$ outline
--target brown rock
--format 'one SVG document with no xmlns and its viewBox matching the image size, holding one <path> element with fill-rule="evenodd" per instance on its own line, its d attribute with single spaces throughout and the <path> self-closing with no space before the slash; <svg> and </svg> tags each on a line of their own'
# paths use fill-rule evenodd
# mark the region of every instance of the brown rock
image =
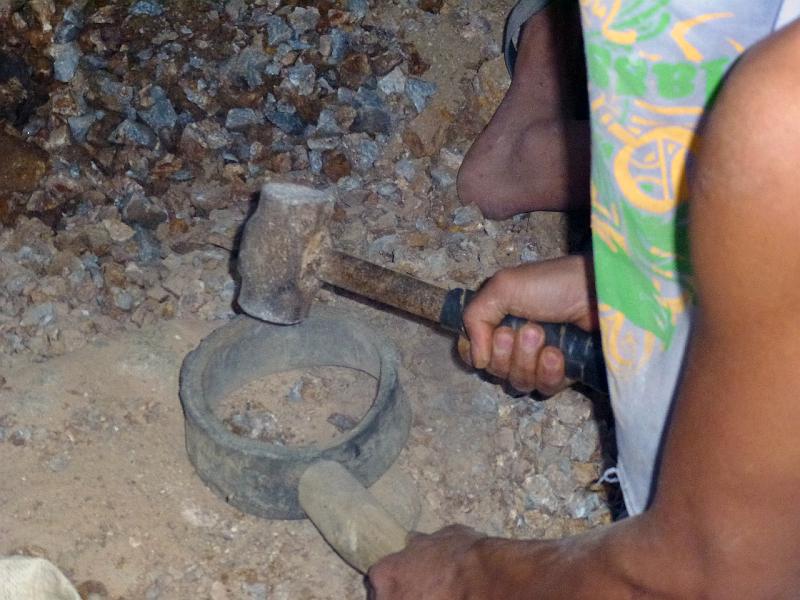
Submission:
<svg viewBox="0 0 800 600">
<path fill-rule="evenodd" d="M 389 49 L 375 56 L 370 59 L 372 70 L 378 76 L 382 76 L 387 74 L 393 70 L 398 65 L 402 62 L 403 58 L 401 54 L 397 50 Z"/>
<path fill-rule="evenodd" d="M 318 120 L 322 107 L 321 103 L 319 99 L 311 96 L 291 95 L 291 102 L 292 104 L 303 121 L 313 123 Z"/>
<path fill-rule="evenodd" d="M 172 235 L 179 235 L 188 232 L 190 227 L 186 220 L 180 218 L 176 218 L 169 221 L 168 226 L 169 233 Z"/>
<path fill-rule="evenodd" d="M 279 173 L 289 173 L 292 169 L 292 160 L 291 153 L 287 152 L 283 152 L 272 155 L 270 158 L 269 163 L 270 170 Z"/>
<path fill-rule="evenodd" d="M 350 175 L 352 170 L 351 165 L 347 158 L 343 153 L 336 151 L 328 151 L 323 157 L 323 172 L 332 182 L 337 182 L 342 178 Z"/>
<path fill-rule="evenodd" d="M 419 8 L 427 12 L 434 13 L 439 13 L 444 3 L 443 0 L 419 0 L 418 5 Z"/>
<path fill-rule="evenodd" d="M 417 133 L 411 129 L 405 129 L 402 133 L 402 141 L 416 159 L 425 156 L 425 147 L 421 139 Z"/>
<path fill-rule="evenodd" d="M 87 580 L 78 585 L 76 589 L 82 599 L 93 600 L 106 600 L 109 596 L 109 592 L 104 584 L 95 580 Z"/>
<path fill-rule="evenodd" d="M 364 82 L 372 73 L 370 64 L 366 54 L 358 53 L 351 53 L 341 63 L 339 70 L 340 83 L 344 86 L 352 89 L 356 89 L 361 86 Z"/>
<path fill-rule="evenodd" d="M 476 97 L 482 120 L 487 123 L 502 100 L 510 84 L 510 79 L 505 65 L 504 58 L 501 56 L 492 60 L 485 61 L 480 67 L 475 81 Z"/>
<path fill-rule="evenodd" d="M 115 286 L 120 288 L 124 288 L 127 282 L 124 268 L 122 265 L 115 262 L 107 262 L 102 265 L 102 270 L 105 282 L 107 286 Z"/>
<path fill-rule="evenodd" d="M 415 48 L 411 47 L 407 48 L 408 56 L 408 74 L 412 76 L 420 76 L 426 72 L 430 68 L 430 64 L 426 62 Z"/>
<path fill-rule="evenodd" d="M 48 155 L 38 147 L 0 131 L 0 146 L 3 150 L 3 159 L 0 163 L 0 191 L 11 192 L 29 193 L 36 189 L 39 182 L 46 172 Z"/>
<path fill-rule="evenodd" d="M 233 142 L 230 133 L 214 120 L 208 119 L 185 126 L 179 144 L 180 149 L 187 158 L 194 160 L 201 160 L 212 152 L 228 147 Z"/>
<path fill-rule="evenodd" d="M 425 156 L 432 157 L 437 155 L 444 144 L 448 126 L 452 120 L 452 116 L 445 110 L 426 110 L 413 120 L 402 134 L 403 140 L 408 146 L 413 155 L 417 158 Z"/>
</svg>

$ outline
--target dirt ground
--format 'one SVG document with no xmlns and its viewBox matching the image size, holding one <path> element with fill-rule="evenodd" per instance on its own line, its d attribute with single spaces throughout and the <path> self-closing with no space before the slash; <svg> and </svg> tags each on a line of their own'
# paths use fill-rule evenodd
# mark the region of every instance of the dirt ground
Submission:
<svg viewBox="0 0 800 600">
<path fill-rule="evenodd" d="M 21 364 L 6 371 L 0 416 L 9 438 L 4 445 L 2 475 L 6 483 L 0 491 L 0 552 L 42 555 L 59 565 L 89 598 L 91 589 L 101 592 L 94 597 L 122 599 L 213 598 L 327 599 L 364 597 L 361 578 L 338 558 L 308 521 L 268 521 L 240 513 L 216 496 L 196 477 L 185 453 L 182 414 L 178 397 L 178 372 L 183 356 L 219 323 L 175 320 L 87 347 L 43 364 Z M 511 401 L 501 390 L 459 367 L 452 354 L 452 339 L 422 324 L 348 300 L 327 296 L 328 301 L 345 307 L 397 342 L 403 355 L 401 382 L 415 414 L 410 443 L 394 467 L 413 479 L 422 505 L 419 530 L 432 530 L 444 523 L 460 521 L 492 534 L 517 534 L 512 514 L 514 497 L 505 491 L 509 482 L 503 456 L 509 449 L 501 412 Z M 555 533 L 585 529 L 589 522 L 574 518 Z M 565 403 L 585 407 L 588 401 L 569 391 Z"/>
<path fill-rule="evenodd" d="M 207 489 L 194 472 L 185 452 L 182 414 L 178 394 L 178 373 L 185 354 L 223 321 L 187 320 L 203 282 L 191 280 L 192 255 L 187 249 L 184 262 L 173 260 L 176 285 L 163 287 L 183 299 L 177 306 L 179 319 L 101 329 L 84 347 L 45 360 L 32 350 L 0 357 L 0 554 L 42 555 L 57 564 L 77 586 L 83 598 L 125 600 L 326 600 L 364 598 L 362 578 L 342 562 L 308 521 L 268 521 L 241 513 Z M 606 457 L 597 441 L 608 433 L 603 409 L 572 389 L 546 402 L 508 396 L 501 387 L 465 369 L 454 356 L 453 339 L 418 321 L 323 290 L 318 300 L 349 311 L 394 341 L 402 356 L 401 383 L 415 414 L 409 443 L 387 476 L 413 481 L 421 507 L 418 529 L 427 532 L 452 522 L 464 523 L 492 535 L 519 537 L 555 537 L 579 532 L 610 520 L 604 492 L 595 485 Z M 477 38 L 500 40 L 504 13 L 513 1 L 444 2 L 442 14 L 457 8 L 473 15 L 464 29 L 453 19 L 437 18 L 435 31 L 424 27 L 406 33 L 431 69 L 425 76 L 439 87 L 432 105 L 419 116 L 419 131 L 429 131 L 444 114 L 452 121 L 477 70 L 486 87 L 478 93 L 471 129 L 487 120 L 507 83 L 500 56 L 487 60 Z M 474 248 L 424 256 L 446 257 L 446 270 L 431 260 L 422 268 L 396 251 L 395 266 L 446 283 L 476 284 L 499 266 L 518 263 L 521 252 L 539 259 L 563 253 L 568 243 L 564 215 L 544 214 L 499 225 L 483 224 L 500 258 L 477 264 Z M 365 230 L 353 227 L 348 213 L 345 223 L 333 224 L 335 242 L 343 249 L 364 253 Z M 416 8 L 406 3 L 377 1 L 381 20 L 390 21 Z M 420 203 L 388 208 L 413 214 L 434 213 L 426 192 L 410 196 Z M 477 233 L 470 218 L 446 231 L 463 241 Z M 391 238 L 395 221 L 377 219 L 369 233 Z M 172 303 L 156 283 L 146 282 L 154 302 Z M 226 255 L 213 258 L 221 281 L 227 281 Z M 355 417 L 353 406 L 320 414 L 323 424 L 333 411 Z M 203 309 L 202 320 L 229 312 L 229 301 L 222 311 Z M 130 304 L 120 287 L 118 307 Z M 206 271 L 207 296 L 215 283 Z M 451 181 L 448 201 L 457 206 Z M 109 268 L 105 278 L 124 276 Z M 396 135 L 386 149 L 401 142 Z M 199 258 L 192 269 L 204 269 Z"/>
</svg>

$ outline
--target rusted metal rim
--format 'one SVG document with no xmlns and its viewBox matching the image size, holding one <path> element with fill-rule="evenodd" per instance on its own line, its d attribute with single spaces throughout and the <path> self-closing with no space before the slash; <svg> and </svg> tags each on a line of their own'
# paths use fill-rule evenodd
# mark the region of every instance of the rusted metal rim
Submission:
<svg viewBox="0 0 800 600">
<path fill-rule="evenodd" d="M 269 324 L 246 316 L 240 316 L 210 334 L 183 361 L 180 380 L 180 397 L 184 409 L 187 452 L 201 479 L 229 503 L 246 512 L 270 519 L 296 519 L 306 517 L 298 503 L 297 488 L 299 478 L 309 465 L 319 460 L 333 460 L 339 462 L 367 487 L 389 468 L 407 441 L 411 419 L 410 409 L 398 382 L 398 357 L 390 342 L 364 325 L 343 317 L 335 311 L 318 309 L 301 323 L 289 326 Z M 281 446 L 237 436 L 230 432 L 214 413 L 215 405 L 234 390 L 259 377 L 282 371 L 315 366 L 338 366 L 360 370 L 376 378 L 378 385 L 372 406 L 356 427 L 327 445 Z"/>
</svg>

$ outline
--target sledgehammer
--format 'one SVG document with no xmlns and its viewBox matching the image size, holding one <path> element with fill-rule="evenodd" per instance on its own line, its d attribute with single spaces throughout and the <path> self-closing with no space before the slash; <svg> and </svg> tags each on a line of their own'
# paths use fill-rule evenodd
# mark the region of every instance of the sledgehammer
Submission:
<svg viewBox="0 0 800 600">
<path fill-rule="evenodd" d="M 475 292 L 459 288 L 446 290 L 412 277 L 332 249 L 327 226 L 333 210 L 334 198 L 331 193 L 296 184 L 268 183 L 262 187 L 259 205 L 245 226 L 239 256 L 241 287 L 238 301 L 241 308 L 251 316 L 273 323 L 288 324 L 297 323 L 307 316 L 312 300 L 323 282 L 440 324 L 444 329 L 464 334 L 463 311 Z M 559 348 L 565 356 L 565 376 L 607 394 L 607 383 L 599 336 L 586 332 L 571 324 L 555 323 L 539 323 L 545 334 L 545 344 Z M 502 323 L 517 329 L 527 321 L 509 315 Z"/>
</svg>

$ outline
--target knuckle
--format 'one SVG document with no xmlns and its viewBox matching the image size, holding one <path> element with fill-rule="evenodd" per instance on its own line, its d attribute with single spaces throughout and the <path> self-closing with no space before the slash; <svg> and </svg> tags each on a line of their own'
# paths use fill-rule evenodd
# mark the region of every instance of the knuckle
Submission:
<svg viewBox="0 0 800 600">
<path fill-rule="evenodd" d="M 388 561 L 384 560 L 370 568 L 367 573 L 367 578 L 374 591 L 380 593 L 390 589 L 393 582 L 394 581 L 393 570 Z"/>
</svg>

